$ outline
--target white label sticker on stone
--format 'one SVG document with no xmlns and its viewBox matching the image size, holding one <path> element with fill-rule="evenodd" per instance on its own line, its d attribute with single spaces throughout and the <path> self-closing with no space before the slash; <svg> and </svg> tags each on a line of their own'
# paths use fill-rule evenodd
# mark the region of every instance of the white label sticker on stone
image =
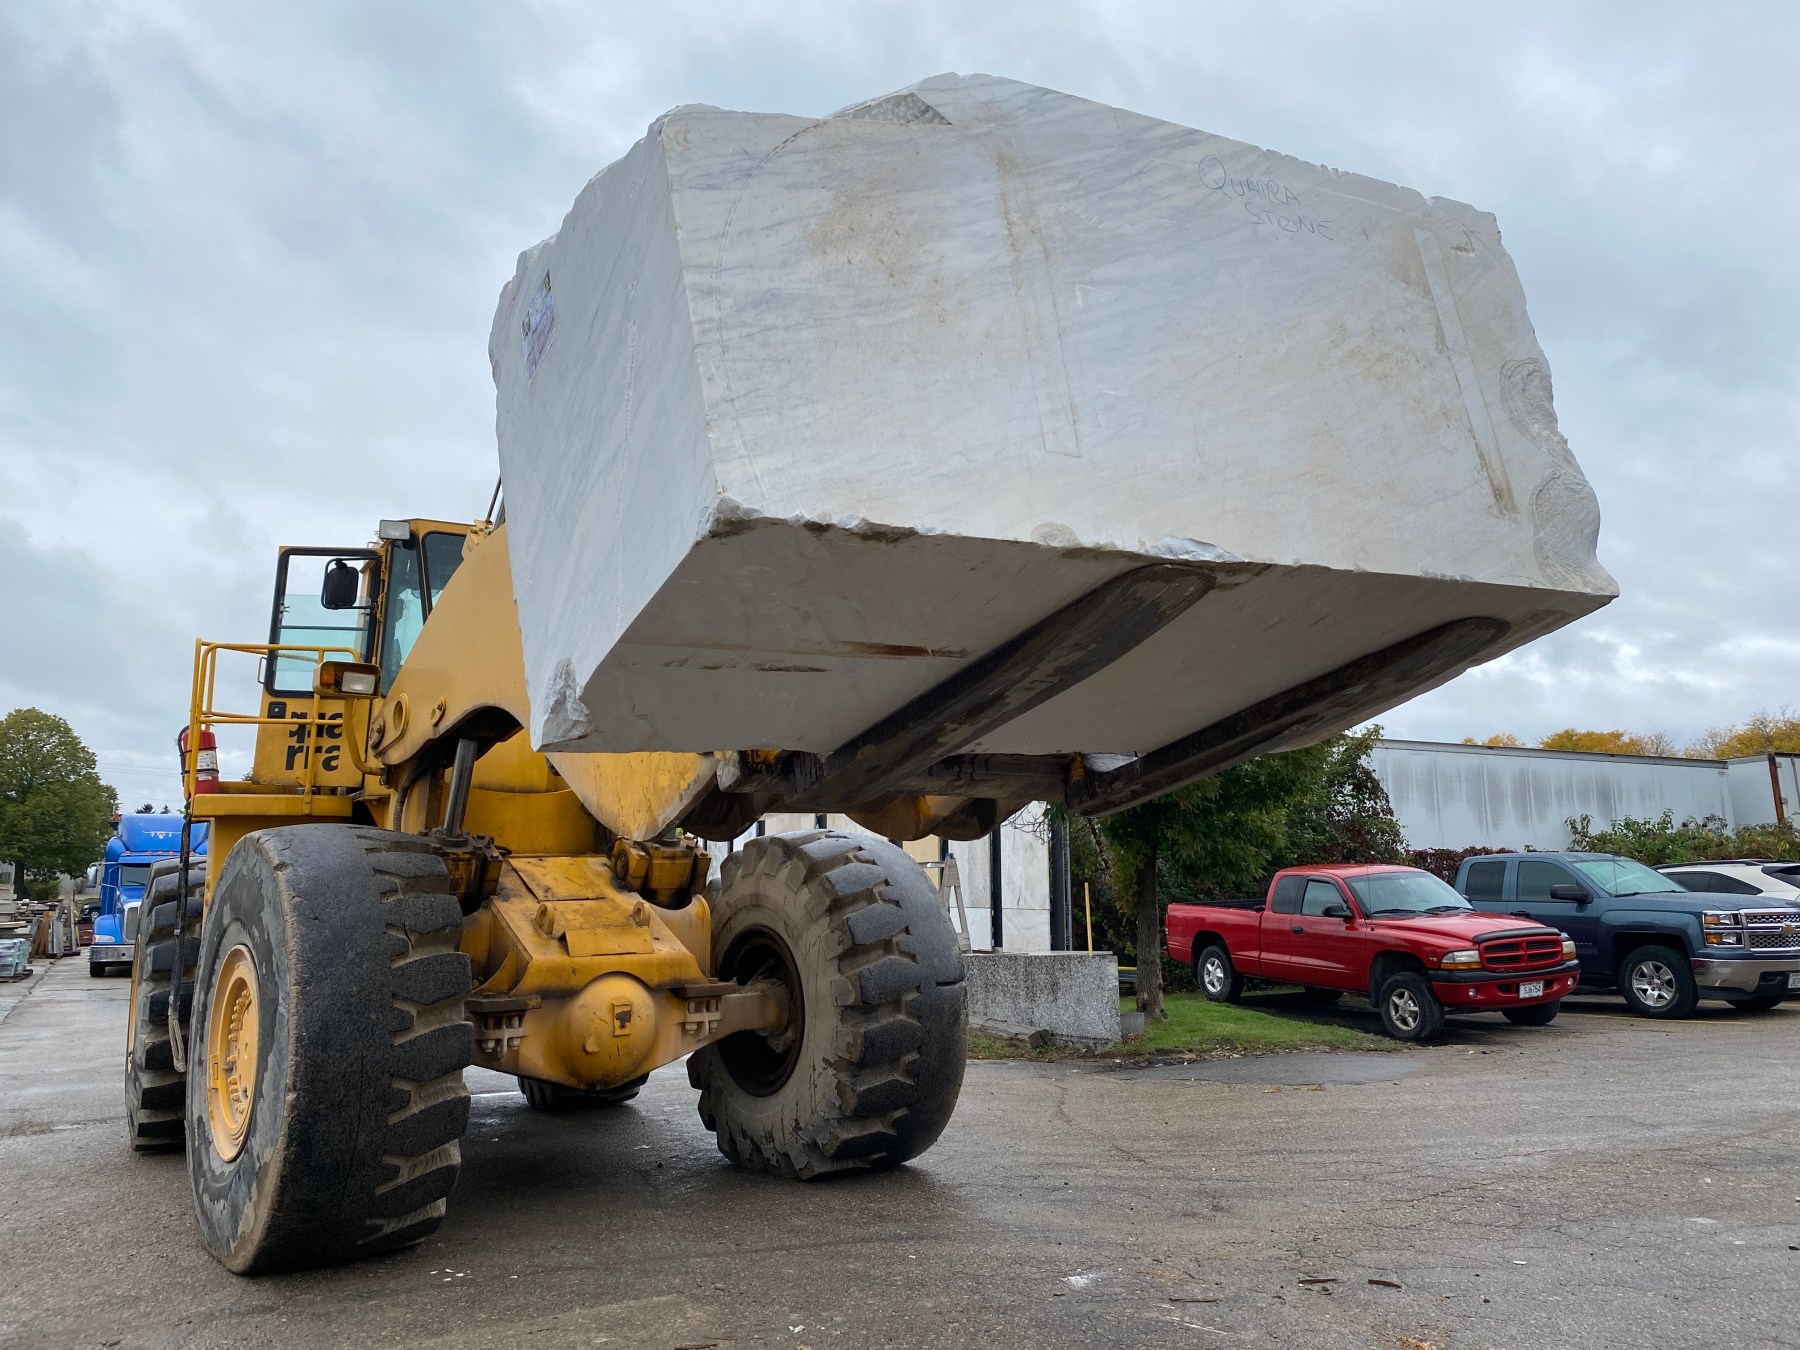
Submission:
<svg viewBox="0 0 1800 1350">
<path fill-rule="evenodd" d="M 528 382 L 534 378 L 539 365 L 550 346 L 555 334 L 555 309 L 550 277 L 547 272 L 531 301 L 521 325 L 524 361 Z"/>
</svg>

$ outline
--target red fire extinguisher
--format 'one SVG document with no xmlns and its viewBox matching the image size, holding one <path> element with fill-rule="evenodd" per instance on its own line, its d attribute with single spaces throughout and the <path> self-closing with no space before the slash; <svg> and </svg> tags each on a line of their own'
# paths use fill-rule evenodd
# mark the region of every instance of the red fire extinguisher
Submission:
<svg viewBox="0 0 1800 1350">
<path fill-rule="evenodd" d="M 216 737 L 211 730 L 202 730 L 199 735 L 198 749 L 194 762 L 194 790 L 196 794 L 218 792 L 219 775 Z M 178 737 L 178 743 L 184 775 L 187 771 L 190 740 L 188 728 L 183 728 Z"/>
</svg>

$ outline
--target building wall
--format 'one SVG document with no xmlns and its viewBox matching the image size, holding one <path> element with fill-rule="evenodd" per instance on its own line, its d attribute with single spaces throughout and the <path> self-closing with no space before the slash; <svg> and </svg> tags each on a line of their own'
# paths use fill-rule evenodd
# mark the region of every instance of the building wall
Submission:
<svg viewBox="0 0 1800 1350">
<path fill-rule="evenodd" d="M 1800 755 L 1778 754 L 1774 757 L 1774 772 L 1772 776 L 1769 756 L 1746 757 L 1727 762 L 1729 789 L 1733 814 L 1731 820 L 1734 825 L 1765 824 L 1776 822 L 1776 789 L 1778 783 L 1781 796 L 1781 817 L 1792 819 L 1800 808 Z"/>
<path fill-rule="evenodd" d="M 1006 950 L 1046 951 L 1051 949 L 1048 832 L 1042 820 L 1043 806 L 1034 803 L 1000 827 L 1002 945 Z M 948 852 L 956 861 L 972 947 L 984 951 L 994 947 L 990 896 L 992 837 L 968 841 L 948 841 Z M 816 828 L 812 814 L 772 813 L 762 820 L 766 833 L 784 833 Z M 935 837 L 907 844 L 907 851 L 924 865 L 935 884 L 939 877 L 936 862 L 945 849 Z M 713 843 L 708 846 L 717 864 L 756 833 L 753 829 L 730 844 Z M 827 827 L 877 837 L 843 815 L 827 815 Z"/>
<path fill-rule="evenodd" d="M 1731 825 L 1772 822 L 1777 818 L 1766 757 L 1726 761 L 1598 754 L 1409 741 L 1383 740 L 1372 751 L 1371 764 L 1384 785 L 1407 840 L 1412 847 L 1458 849 L 1472 847 L 1561 849 L 1569 846 L 1568 819 L 1588 815 L 1598 829 L 1622 818 L 1655 818 L 1668 810 L 1677 821 L 1716 815 Z M 1799 756 L 1777 756 L 1785 787 L 1792 782 Z M 1800 789 L 1788 788 L 1784 809 L 1790 814 Z"/>
<path fill-rule="evenodd" d="M 1042 806 L 1034 803 L 1000 827 L 1002 947 L 1007 950 L 1046 951 L 1051 949 L 1048 833 L 1042 819 Z M 991 862 L 994 836 L 977 840 L 950 842 L 950 853 L 956 858 L 966 905 L 969 909 L 971 945 L 979 951 L 993 948 L 990 902 Z"/>
</svg>

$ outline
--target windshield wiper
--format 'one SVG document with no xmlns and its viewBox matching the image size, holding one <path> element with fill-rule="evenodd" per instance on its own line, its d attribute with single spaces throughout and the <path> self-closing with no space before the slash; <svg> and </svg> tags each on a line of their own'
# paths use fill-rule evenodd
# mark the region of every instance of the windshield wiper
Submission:
<svg viewBox="0 0 1800 1350">
<path fill-rule="evenodd" d="M 1444 904 L 1429 908 L 1424 912 L 1428 914 L 1451 913 L 1465 912 L 1472 908 L 1467 905 L 1452 905 Z"/>
<path fill-rule="evenodd" d="M 1390 907 L 1367 910 L 1368 917 L 1391 914 L 1407 916 L 1416 915 L 1419 911 L 1408 908 L 1397 908 Z"/>
</svg>

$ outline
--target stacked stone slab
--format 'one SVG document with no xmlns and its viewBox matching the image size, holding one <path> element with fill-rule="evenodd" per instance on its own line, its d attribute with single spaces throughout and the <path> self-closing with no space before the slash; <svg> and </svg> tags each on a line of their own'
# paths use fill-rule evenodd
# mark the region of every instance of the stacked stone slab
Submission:
<svg viewBox="0 0 1800 1350">
<path fill-rule="evenodd" d="M 1217 586 L 1173 623 L 1111 666 L 967 747 L 990 752 L 1146 752 L 1439 624 L 1477 616 L 1505 622 L 1479 650 L 1342 710 L 1350 723 L 1604 605 L 1617 591 L 1595 557 L 1598 505 L 1556 425 L 1549 373 L 1493 218 L 1468 206 L 1004 78 L 943 76 L 823 119 L 680 107 L 585 187 L 556 236 L 525 253 L 501 297 L 491 341 L 509 544 L 537 746 L 568 751 L 833 749 L 1060 607 L 1146 562 L 1174 560 L 1215 575 Z"/>
</svg>

